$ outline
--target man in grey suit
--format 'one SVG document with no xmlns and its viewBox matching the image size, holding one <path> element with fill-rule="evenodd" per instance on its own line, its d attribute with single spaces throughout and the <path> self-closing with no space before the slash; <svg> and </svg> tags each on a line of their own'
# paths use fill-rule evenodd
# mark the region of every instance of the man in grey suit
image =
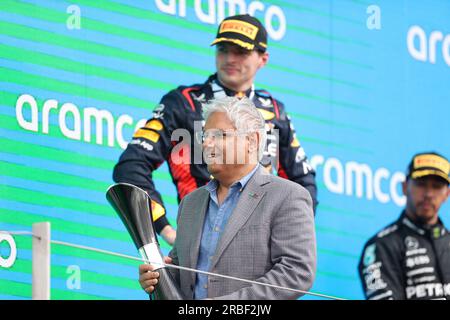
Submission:
<svg viewBox="0 0 450 320">
<path fill-rule="evenodd" d="M 316 270 L 316 243 L 312 200 L 307 190 L 298 184 L 269 174 L 258 164 L 266 141 L 264 119 L 249 99 L 245 98 L 227 97 L 211 101 L 204 109 L 205 127 L 199 135 L 203 148 L 203 156 L 213 178 L 211 182 L 187 195 L 180 204 L 177 221 L 178 228 L 176 242 L 165 262 L 186 267 L 306 291 L 312 286 Z M 184 295 L 189 299 L 297 299 L 301 294 L 296 292 L 214 276 L 195 273 L 171 268 L 172 272 Z M 139 269 L 141 286 L 148 293 L 152 292 L 159 276 L 150 265 L 141 265 Z"/>
</svg>

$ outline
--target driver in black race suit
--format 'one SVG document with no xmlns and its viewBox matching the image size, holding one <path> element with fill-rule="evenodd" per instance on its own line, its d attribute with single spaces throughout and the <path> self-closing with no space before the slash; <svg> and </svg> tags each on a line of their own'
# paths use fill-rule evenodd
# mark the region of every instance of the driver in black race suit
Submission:
<svg viewBox="0 0 450 320">
<path fill-rule="evenodd" d="M 138 186 L 147 191 L 152 199 L 152 211 L 156 230 L 169 244 L 173 244 L 176 232 L 167 220 L 162 199 L 153 182 L 152 174 L 164 161 L 168 161 L 170 173 L 177 189 L 179 201 L 186 195 L 209 181 L 211 177 L 201 158 L 201 145 L 196 143 L 194 131 L 202 131 L 202 105 L 212 99 L 224 96 L 246 96 L 251 99 L 265 118 L 268 137 L 268 143 L 262 164 L 270 171 L 274 171 L 280 176 L 300 184 L 309 191 L 315 208 L 317 204 L 316 193 L 315 173 L 307 160 L 305 152 L 296 136 L 294 128 L 285 110 L 284 105 L 265 90 L 256 90 L 253 84 L 256 72 L 268 62 L 267 43 L 267 32 L 259 20 L 248 15 L 239 15 L 225 18 L 219 27 L 216 39 L 212 44 L 217 46 L 216 55 L 217 73 L 209 77 L 205 83 L 188 86 L 181 86 L 165 95 L 144 127 L 136 131 L 132 140 L 124 151 L 114 169 L 113 178 L 116 182 L 127 182 Z M 189 134 L 185 140 L 172 135 L 176 129 L 185 129 Z M 200 151 L 200 161 L 194 161 L 195 148 Z"/>
<path fill-rule="evenodd" d="M 387 227 L 366 243 L 359 265 L 359 273 L 366 298 L 371 300 L 390 299 L 422 300 L 429 299 L 450 299 L 450 233 L 444 226 L 438 215 L 439 208 L 447 199 L 450 193 L 449 184 L 449 171 L 450 165 L 447 159 L 436 153 L 423 153 L 415 155 L 408 168 L 407 180 L 403 185 L 403 191 L 407 199 L 406 207 L 397 221 Z"/>
</svg>

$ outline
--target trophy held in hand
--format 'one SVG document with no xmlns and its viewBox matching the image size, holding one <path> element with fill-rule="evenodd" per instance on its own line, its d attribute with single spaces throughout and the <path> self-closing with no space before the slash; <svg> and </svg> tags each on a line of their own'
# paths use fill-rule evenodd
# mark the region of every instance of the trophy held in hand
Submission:
<svg viewBox="0 0 450 320">
<path fill-rule="evenodd" d="M 119 183 L 112 186 L 107 190 L 106 197 L 121 219 L 131 236 L 141 256 L 151 264 L 160 275 L 154 291 L 151 295 L 156 300 L 184 300 L 181 291 L 173 278 L 167 267 L 164 266 L 163 257 L 157 238 L 153 223 L 151 208 L 151 200 L 148 194 L 143 190 L 136 186 L 125 183 Z"/>
</svg>

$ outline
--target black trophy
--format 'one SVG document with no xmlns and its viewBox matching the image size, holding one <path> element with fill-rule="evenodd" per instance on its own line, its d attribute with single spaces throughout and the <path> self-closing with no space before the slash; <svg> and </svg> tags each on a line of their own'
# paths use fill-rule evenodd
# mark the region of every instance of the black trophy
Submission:
<svg viewBox="0 0 450 320">
<path fill-rule="evenodd" d="M 168 269 L 164 266 L 163 257 L 154 228 L 153 223 L 151 207 L 151 200 L 148 194 L 143 190 L 133 185 L 125 183 L 119 183 L 112 186 L 107 190 L 106 197 L 109 202 L 118 214 L 131 236 L 142 258 L 148 261 L 159 272 L 160 276 L 158 282 L 152 295 L 155 300 L 184 300 L 179 288 Z"/>
</svg>

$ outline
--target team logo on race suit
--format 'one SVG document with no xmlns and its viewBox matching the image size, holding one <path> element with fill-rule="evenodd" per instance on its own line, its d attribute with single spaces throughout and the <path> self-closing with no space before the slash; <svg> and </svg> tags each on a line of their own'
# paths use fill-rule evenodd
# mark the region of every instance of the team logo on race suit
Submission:
<svg viewBox="0 0 450 320">
<path fill-rule="evenodd" d="M 153 221 L 155 221 L 165 214 L 165 210 L 162 206 L 162 205 L 157 202 L 153 200 L 151 200 L 151 207 L 152 211 Z"/>
<path fill-rule="evenodd" d="M 145 141 L 146 140 L 134 139 L 129 143 L 132 145 L 138 145 L 147 150 L 148 151 L 153 151 L 153 146 Z"/>
<path fill-rule="evenodd" d="M 300 143 L 296 135 L 296 131 L 293 124 L 290 116 L 288 114 L 287 116 L 288 121 L 289 119 L 290 125 L 290 130 L 291 130 L 293 134 L 293 138 L 291 143 L 291 147 L 297 148 L 295 147 L 300 147 Z M 298 153 L 296 159 L 298 163 L 306 157 L 306 153 L 303 158 L 298 158 L 301 157 L 301 153 Z M 305 152 L 303 151 L 302 151 L 303 153 Z"/>
<path fill-rule="evenodd" d="M 194 94 L 192 94 L 194 100 L 195 100 L 201 103 L 202 104 L 206 103 L 206 98 L 205 93 L 202 93 L 198 96 L 197 96 Z"/>
<path fill-rule="evenodd" d="M 147 130 L 147 129 L 142 128 L 137 131 L 136 132 L 133 137 L 134 139 L 139 138 L 144 138 L 151 141 L 155 143 L 157 143 L 160 137 L 161 136 L 157 133 L 151 130 Z"/>
<path fill-rule="evenodd" d="M 267 99 L 260 97 L 258 99 L 261 103 L 262 107 L 263 107 L 267 108 L 272 106 L 272 99 L 268 98 Z"/>
<path fill-rule="evenodd" d="M 259 108 L 256 109 L 262 114 L 262 115 L 264 119 L 264 120 L 269 121 L 275 118 L 275 114 L 272 112 Z"/>
<path fill-rule="evenodd" d="M 376 260 L 376 243 L 368 246 L 364 251 L 363 264 L 365 268 L 363 270 L 364 278 L 368 292 L 368 295 L 371 295 L 370 291 L 375 291 L 385 289 L 387 286 L 386 282 L 382 278 L 381 270 L 382 262 Z"/>
<path fill-rule="evenodd" d="M 294 135 L 293 140 L 291 144 L 291 147 L 296 148 L 296 147 L 300 147 L 300 143 L 295 134 Z"/>
<path fill-rule="evenodd" d="M 398 229 L 398 227 L 397 225 L 393 225 L 393 226 L 388 227 L 378 233 L 377 236 L 379 238 L 385 237 L 386 235 L 390 234 Z"/>
<path fill-rule="evenodd" d="M 270 122 L 266 122 L 265 124 L 265 128 L 267 135 L 267 141 L 266 148 L 264 151 L 264 155 L 276 159 L 277 155 L 278 147 L 278 133 L 275 128 L 274 124 Z"/>
<path fill-rule="evenodd" d="M 418 249 L 419 245 L 419 243 L 417 239 L 413 237 L 409 236 L 407 236 L 404 241 L 404 242 L 406 246 L 409 250 Z"/>
<path fill-rule="evenodd" d="M 306 158 L 306 154 L 303 148 L 301 147 L 300 147 L 297 152 L 295 160 L 296 163 L 299 163 Z"/>
<path fill-rule="evenodd" d="M 406 287 L 406 295 L 407 299 L 414 298 L 419 298 L 417 299 L 426 298 L 430 298 L 434 299 L 445 300 L 445 296 L 450 296 L 450 283 L 445 284 L 441 283 L 423 283 L 425 284 L 420 284 L 416 286 L 410 286 Z"/>
<path fill-rule="evenodd" d="M 153 117 L 156 119 L 163 119 L 165 106 L 164 104 L 160 104 L 154 109 L 153 113 Z"/>
<path fill-rule="evenodd" d="M 366 267 L 374 263 L 376 259 L 375 251 L 376 249 L 376 244 L 371 244 L 373 245 L 368 246 L 365 251 L 364 256 L 363 262 Z"/>
<path fill-rule="evenodd" d="M 406 262 L 406 266 L 409 268 L 413 268 L 416 266 L 418 266 L 428 264 L 430 263 L 430 258 L 426 255 L 420 255 L 422 256 L 417 256 L 409 258 L 407 258 Z"/>
<path fill-rule="evenodd" d="M 164 127 L 161 121 L 153 119 L 154 120 L 149 121 L 145 126 L 145 128 L 151 129 L 157 131 L 161 131 Z"/>
<path fill-rule="evenodd" d="M 384 289 L 387 287 L 387 283 L 382 279 L 381 268 L 381 262 L 379 262 L 368 266 L 365 270 L 365 275 L 364 277 L 368 292 L 369 296 L 370 295 L 370 291 L 375 291 Z"/>
</svg>

